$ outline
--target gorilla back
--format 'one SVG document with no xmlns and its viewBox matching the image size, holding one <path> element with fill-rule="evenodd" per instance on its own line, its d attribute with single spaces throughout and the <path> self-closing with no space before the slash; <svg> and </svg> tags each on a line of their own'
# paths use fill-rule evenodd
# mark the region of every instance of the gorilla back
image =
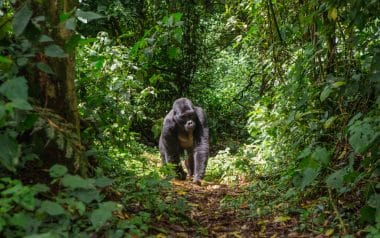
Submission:
<svg viewBox="0 0 380 238">
<path fill-rule="evenodd" d="M 162 160 L 164 164 L 169 163 L 173 163 L 176 169 L 177 177 L 181 179 L 186 179 L 186 175 L 180 163 L 180 155 L 186 150 L 189 156 L 185 162 L 189 176 L 193 176 L 193 182 L 199 184 L 204 177 L 209 153 L 209 131 L 204 110 L 200 107 L 194 106 L 190 100 L 186 98 L 178 98 L 173 104 L 171 111 L 166 116 L 164 120 L 159 143 L 159 147 Z"/>
</svg>

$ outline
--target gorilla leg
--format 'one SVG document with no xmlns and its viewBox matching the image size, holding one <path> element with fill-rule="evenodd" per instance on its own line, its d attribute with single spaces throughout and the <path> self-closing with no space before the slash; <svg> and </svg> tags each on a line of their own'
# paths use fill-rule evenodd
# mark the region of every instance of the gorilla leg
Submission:
<svg viewBox="0 0 380 238">
<path fill-rule="evenodd" d="M 174 165 L 175 171 L 178 179 L 185 180 L 186 178 L 186 174 L 182 167 L 180 163 L 180 159 L 181 149 L 178 142 L 177 143 L 177 138 L 169 134 L 164 135 L 161 135 L 159 143 L 159 146 L 161 157 L 163 164 L 165 164 L 170 163 Z"/>
<path fill-rule="evenodd" d="M 197 184 L 200 184 L 200 179 L 201 181 L 204 177 L 207 164 L 208 156 L 208 151 L 198 150 L 200 151 L 195 151 L 194 156 L 194 175 L 193 182 Z"/>
<path fill-rule="evenodd" d="M 189 151 L 188 153 L 189 153 L 187 160 L 185 160 L 185 164 L 190 177 L 194 175 L 194 155 L 193 151 Z"/>
</svg>

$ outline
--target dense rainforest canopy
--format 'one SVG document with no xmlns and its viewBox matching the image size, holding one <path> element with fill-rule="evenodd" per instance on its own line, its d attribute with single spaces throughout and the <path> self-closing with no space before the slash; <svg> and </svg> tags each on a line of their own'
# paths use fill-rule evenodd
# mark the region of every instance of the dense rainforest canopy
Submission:
<svg viewBox="0 0 380 238">
<path fill-rule="evenodd" d="M 54 238 L 59 237 L 380 237 L 380 1 L 376 0 L 176 0 L 0 0 L 0 237 Z M 175 180 L 171 164 L 162 167 L 158 149 L 158 142 L 164 117 L 170 110 L 174 100 L 185 96 L 206 111 L 210 136 L 210 156 L 205 178 L 201 185 Z"/>
</svg>

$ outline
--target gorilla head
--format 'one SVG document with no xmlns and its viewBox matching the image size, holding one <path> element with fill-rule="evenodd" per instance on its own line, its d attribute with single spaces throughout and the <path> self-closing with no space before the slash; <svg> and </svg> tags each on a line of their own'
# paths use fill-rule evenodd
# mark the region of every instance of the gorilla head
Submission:
<svg viewBox="0 0 380 238">
<path fill-rule="evenodd" d="M 186 98 L 181 98 L 176 100 L 173 104 L 172 110 L 165 117 L 159 143 L 160 151 L 163 163 L 172 163 L 176 165 L 177 174 L 180 179 L 185 179 L 186 175 L 180 164 L 180 155 L 186 150 L 189 156 L 185 162 L 189 176 L 194 176 L 193 181 L 200 185 L 200 181 L 204 176 L 208 158 L 209 150 L 209 131 L 207 125 L 205 114 L 202 108 L 194 106 L 190 100 Z"/>
<path fill-rule="evenodd" d="M 173 105 L 173 113 L 174 117 L 173 118 L 176 123 L 178 126 L 180 131 L 188 133 L 193 133 L 193 132 L 196 127 L 196 114 L 194 110 L 194 106 L 193 106 L 191 101 L 185 98 L 180 98 L 175 101 Z"/>
</svg>

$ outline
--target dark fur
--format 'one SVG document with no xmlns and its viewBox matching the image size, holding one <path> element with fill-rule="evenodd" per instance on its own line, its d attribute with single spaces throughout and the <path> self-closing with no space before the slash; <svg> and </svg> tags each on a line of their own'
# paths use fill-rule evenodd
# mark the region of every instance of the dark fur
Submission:
<svg viewBox="0 0 380 238">
<path fill-rule="evenodd" d="M 183 154 L 184 150 L 187 150 L 189 156 L 185 163 L 190 177 L 193 176 L 193 181 L 198 184 L 205 174 L 209 152 L 209 130 L 207 125 L 205 113 L 201 107 L 194 106 L 190 100 L 186 98 L 178 98 L 173 104 L 172 110 L 165 117 L 159 143 L 159 147 L 163 164 L 170 163 L 175 164 L 178 178 L 182 179 L 186 179 L 186 175 L 180 163 L 180 155 Z"/>
</svg>

